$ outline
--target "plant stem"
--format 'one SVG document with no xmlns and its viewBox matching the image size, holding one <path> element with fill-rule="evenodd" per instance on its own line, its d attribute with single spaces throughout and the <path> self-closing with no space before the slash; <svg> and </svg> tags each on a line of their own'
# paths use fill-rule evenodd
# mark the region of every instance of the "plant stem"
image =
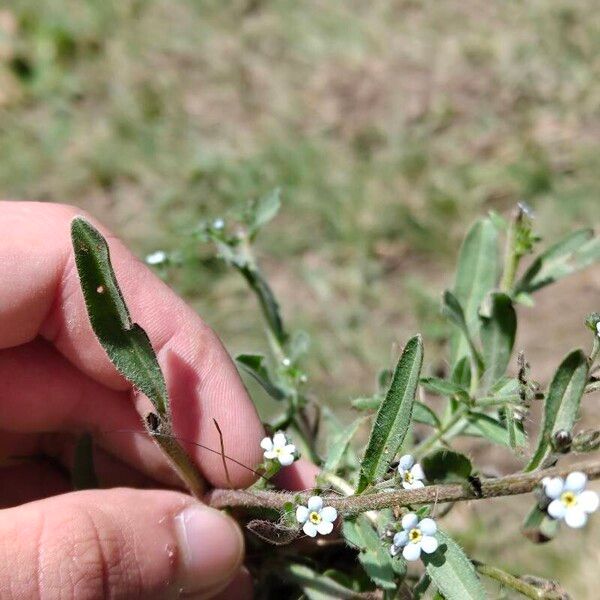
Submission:
<svg viewBox="0 0 600 600">
<path fill-rule="evenodd" d="M 416 459 L 422 456 L 439 442 L 465 415 L 467 411 L 467 407 L 460 407 L 439 430 L 427 438 L 422 442 L 413 450 L 412 454 Z"/>
<path fill-rule="evenodd" d="M 564 597 L 559 593 L 542 589 L 533 585 L 498 568 L 474 561 L 475 569 L 483 575 L 497 581 L 504 586 L 509 587 L 526 597 L 535 600 L 559 600 Z"/>
<path fill-rule="evenodd" d="M 328 496 L 326 502 L 343 514 L 354 514 L 397 506 L 452 502 L 525 494 L 533 491 L 544 477 L 564 477 L 574 471 L 583 471 L 590 480 L 600 478 L 600 459 L 560 468 L 547 469 L 530 473 L 511 475 L 502 478 L 482 480 L 480 489 L 475 489 L 466 483 L 462 484 L 434 485 L 414 490 L 401 490 L 340 498 L 336 496 Z M 299 494 L 269 491 L 259 491 L 216 489 L 208 494 L 206 500 L 212 506 L 218 508 L 234 507 L 282 509 L 287 502 L 296 503 L 298 497 L 306 501 L 310 493 Z"/>
</svg>

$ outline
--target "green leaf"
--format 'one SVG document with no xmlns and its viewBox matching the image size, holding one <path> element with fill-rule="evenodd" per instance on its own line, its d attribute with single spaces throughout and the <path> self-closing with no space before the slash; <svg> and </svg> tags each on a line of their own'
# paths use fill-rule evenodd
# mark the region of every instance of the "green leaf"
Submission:
<svg viewBox="0 0 600 600">
<path fill-rule="evenodd" d="M 421 577 L 414 587 L 412 591 L 413 595 L 413 600 L 421 600 L 426 593 L 429 588 L 431 584 L 431 579 L 426 571 Z"/>
<path fill-rule="evenodd" d="M 445 290 L 443 297 L 443 312 L 458 328 L 462 334 L 466 347 L 466 354 L 470 357 L 472 365 L 476 365 L 479 372 L 483 371 L 483 361 L 475 345 L 467 323 L 464 311 L 457 297 L 451 291 Z M 463 357 L 462 355 L 454 364 L 457 365 Z"/>
<path fill-rule="evenodd" d="M 526 437 L 522 428 L 515 427 L 513 435 L 514 439 L 511 444 L 510 434 L 509 430 L 497 419 L 489 415 L 475 411 L 471 411 L 468 416 L 470 423 L 464 430 L 462 434 L 472 436 L 483 437 L 495 443 L 516 449 L 518 447 L 523 447 L 526 442 Z"/>
<path fill-rule="evenodd" d="M 111 265 L 108 245 L 102 235 L 82 217 L 76 217 L 71 224 L 71 232 L 76 264 L 88 314 L 93 331 L 113 364 L 122 375 L 149 398 L 160 415 L 164 416 L 168 414 L 169 406 L 167 391 L 163 375 L 148 337 L 144 330 L 132 321 Z"/>
<path fill-rule="evenodd" d="M 448 380 L 435 377 L 429 377 L 420 379 L 421 385 L 426 389 L 431 392 L 438 395 L 452 397 L 456 396 L 463 401 L 468 401 L 469 397 L 468 390 L 451 380 Z"/>
<path fill-rule="evenodd" d="M 442 483 L 463 482 L 468 479 L 472 472 L 472 465 L 470 460 L 464 455 L 450 450 L 440 449 L 422 459 L 421 463 L 426 479 L 430 483 Z"/>
<path fill-rule="evenodd" d="M 382 394 L 376 394 L 372 396 L 360 397 L 356 398 L 351 401 L 351 406 L 358 410 L 375 410 L 379 408 L 385 396 Z"/>
<path fill-rule="evenodd" d="M 581 398 L 584 392 L 589 370 L 585 354 L 580 350 L 576 350 L 568 354 L 556 371 L 545 398 L 543 424 L 539 436 L 536 450 L 525 471 L 531 471 L 541 466 L 551 452 L 551 440 L 553 435 L 560 430 L 571 432 L 578 414 Z"/>
<path fill-rule="evenodd" d="M 98 480 L 95 470 L 93 456 L 93 441 L 92 437 L 89 433 L 85 433 L 79 439 L 75 447 L 74 461 L 72 473 L 72 485 L 75 490 L 96 489 L 100 486 Z"/>
<path fill-rule="evenodd" d="M 378 411 L 362 463 L 357 493 L 363 491 L 368 485 L 384 475 L 389 467 L 402 444 L 410 426 L 412 418 L 413 406 L 423 360 L 423 346 L 421 337 L 417 335 L 409 340 L 400 358 L 393 376 L 391 385 Z"/>
<path fill-rule="evenodd" d="M 284 400 L 287 396 L 285 391 L 272 381 L 266 365 L 266 360 L 264 356 L 259 354 L 241 354 L 236 357 L 236 363 L 247 373 L 257 381 L 272 398 L 279 401 Z"/>
<path fill-rule="evenodd" d="M 395 589 L 395 571 L 389 549 L 384 546 L 377 532 L 369 521 L 363 514 L 354 519 L 345 519 L 343 526 L 343 535 L 347 542 L 359 550 L 358 558 L 366 572 L 375 584 L 384 589 Z"/>
<path fill-rule="evenodd" d="M 446 600 L 485 600 L 486 596 L 485 591 L 472 563 L 457 543 L 444 532 L 439 531 L 436 535 L 439 545 L 435 553 L 421 555 L 427 572 L 433 583 Z"/>
<path fill-rule="evenodd" d="M 522 534 L 535 544 L 545 543 L 552 540 L 558 532 L 559 528 L 559 522 L 551 518 L 536 504 L 526 517 L 522 526 Z"/>
<path fill-rule="evenodd" d="M 281 206 L 281 190 L 278 188 L 258 200 L 251 208 L 251 216 L 249 220 L 249 233 L 251 238 L 255 237 L 259 230 L 276 216 Z"/>
<path fill-rule="evenodd" d="M 480 334 L 482 343 L 485 368 L 483 379 L 483 386 L 486 390 L 497 380 L 504 375 L 508 366 L 514 345 L 517 327 L 517 316 L 510 297 L 502 293 L 493 293 L 490 298 L 491 307 L 489 317 L 481 317 L 481 327 Z"/>
<path fill-rule="evenodd" d="M 284 566 L 283 574 L 287 580 L 292 582 L 300 587 L 308 600 L 336 600 L 353 599 L 357 597 L 356 592 L 343 586 L 331 578 L 321 574 L 304 565 L 295 563 L 291 563 Z"/>
<path fill-rule="evenodd" d="M 413 405 L 413 421 L 419 423 L 431 426 L 431 427 L 438 428 L 442 426 L 436 414 L 426 405 L 416 400 Z"/>
<path fill-rule="evenodd" d="M 451 378 L 452 381 L 464 389 L 468 388 L 470 384 L 471 378 L 471 372 L 470 365 L 468 357 L 464 357 L 457 362 L 452 371 Z"/>
<path fill-rule="evenodd" d="M 515 287 L 515 294 L 530 294 L 562 278 L 585 268 L 600 259 L 600 238 L 595 238 L 592 229 L 581 229 L 566 236 L 540 254 L 532 263 Z"/>
<path fill-rule="evenodd" d="M 338 434 L 330 445 L 326 460 L 322 470 L 331 472 L 335 472 L 340 466 L 351 441 L 360 426 L 365 420 L 366 416 L 355 421 L 345 429 Z"/>
<path fill-rule="evenodd" d="M 453 291 L 456 298 L 464 310 L 464 318 L 468 332 L 466 339 L 457 334 L 453 335 L 451 341 L 451 361 L 453 366 L 469 352 L 467 338 L 476 339 L 479 325 L 478 315 L 480 304 L 488 293 L 496 287 L 500 271 L 500 259 L 498 249 L 498 231 L 490 219 L 483 219 L 476 222 L 469 231 L 463 243 L 460 251 L 457 272 Z"/>
</svg>

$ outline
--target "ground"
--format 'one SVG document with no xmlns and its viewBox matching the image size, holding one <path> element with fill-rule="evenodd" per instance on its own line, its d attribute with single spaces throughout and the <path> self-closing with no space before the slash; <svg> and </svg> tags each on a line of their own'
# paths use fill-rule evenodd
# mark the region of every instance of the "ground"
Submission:
<svg viewBox="0 0 600 600">
<path fill-rule="evenodd" d="M 106 222 L 141 255 L 155 248 L 191 251 L 185 232 L 199 218 L 226 215 L 242 202 L 281 186 L 284 210 L 259 241 L 259 255 L 284 308 L 287 323 L 313 334 L 309 366 L 313 391 L 337 406 L 373 387 L 377 370 L 392 363 L 399 347 L 416 329 L 425 332 L 428 369 L 438 367 L 444 330 L 438 315 L 438 294 L 451 283 L 456 251 L 470 221 L 490 210 L 505 212 L 522 199 L 535 209 L 537 227 L 548 240 L 579 225 L 598 225 L 600 186 L 600 15 L 594 0 L 531 2 L 393 0 L 339 2 L 278 0 L 179 0 L 53 0 L 13 0 L 0 10 L 0 195 L 8 197 L 67 202 L 84 207 Z M 536 377 L 545 384 L 567 349 L 588 342 L 581 322 L 588 312 L 599 309 L 600 270 L 598 266 L 539 295 L 536 309 L 522 308 L 519 347 L 526 349 Z M 506 528 L 480 548 L 476 536 L 465 541 L 478 554 L 503 561 L 506 567 L 560 577 L 576 597 L 591 597 L 599 576 L 585 571 L 598 557 L 591 531 L 567 535 L 536 558 L 515 532 L 525 507 L 516 501 L 502 501 L 500 510 L 515 510 L 514 529 Z M 263 346 L 255 305 L 235 276 L 208 261 L 173 277 L 172 282 L 219 332 L 232 352 Z M 469 505 L 491 528 L 498 513 Z M 586 407 L 587 425 L 599 412 Z"/>
</svg>

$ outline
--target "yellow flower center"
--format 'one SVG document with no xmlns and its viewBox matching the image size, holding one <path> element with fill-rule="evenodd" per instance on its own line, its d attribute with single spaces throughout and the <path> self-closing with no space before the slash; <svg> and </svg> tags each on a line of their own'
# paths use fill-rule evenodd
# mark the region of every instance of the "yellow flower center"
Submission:
<svg viewBox="0 0 600 600">
<path fill-rule="evenodd" d="M 410 483 L 414 482 L 413 481 L 413 477 L 410 471 L 406 471 L 404 474 L 403 478 L 405 482 Z"/>
<path fill-rule="evenodd" d="M 409 540 L 414 543 L 415 543 L 421 540 L 422 536 L 420 529 L 415 528 L 409 531 Z"/>
<path fill-rule="evenodd" d="M 570 507 L 574 506 L 577 502 L 577 498 L 575 494 L 570 491 L 566 491 L 568 492 L 564 492 L 561 496 L 561 501 L 566 507 Z"/>
<path fill-rule="evenodd" d="M 318 524 L 322 521 L 320 514 L 315 511 L 314 511 L 310 513 L 309 518 L 310 522 L 314 524 Z"/>
</svg>

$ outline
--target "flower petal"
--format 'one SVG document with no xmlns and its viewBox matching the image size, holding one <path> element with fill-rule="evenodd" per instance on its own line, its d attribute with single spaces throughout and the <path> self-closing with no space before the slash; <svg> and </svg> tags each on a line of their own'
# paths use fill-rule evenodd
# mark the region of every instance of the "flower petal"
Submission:
<svg viewBox="0 0 600 600">
<path fill-rule="evenodd" d="M 600 503 L 600 499 L 597 493 L 591 490 L 587 490 L 578 495 L 577 502 L 578 507 L 587 513 L 591 513 L 595 512 L 598 508 Z"/>
<path fill-rule="evenodd" d="M 312 537 L 316 537 L 317 533 L 317 529 L 316 525 L 309 521 L 306 521 L 303 526 L 303 531 L 307 536 Z"/>
<path fill-rule="evenodd" d="M 566 512 L 565 519 L 565 523 L 572 528 L 581 528 L 586 524 L 587 520 L 587 514 L 580 508 L 576 506 L 569 508 Z"/>
<path fill-rule="evenodd" d="M 402 518 L 401 525 L 404 530 L 408 530 L 413 528 L 417 526 L 418 520 L 418 516 L 414 513 L 408 513 Z"/>
<path fill-rule="evenodd" d="M 264 458 L 267 459 L 272 460 L 276 458 L 277 458 L 277 453 L 274 451 L 276 450 L 268 450 L 264 452 Z"/>
<path fill-rule="evenodd" d="M 303 523 L 307 521 L 309 513 L 309 511 L 307 507 L 303 506 L 298 506 L 296 510 L 296 518 L 299 523 Z"/>
<path fill-rule="evenodd" d="M 434 520 L 430 518 L 423 518 L 419 524 L 419 528 L 424 535 L 430 536 L 434 535 L 437 531 L 437 526 Z"/>
<path fill-rule="evenodd" d="M 395 556 L 399 553 L 400 549 L 400 548 L 393 544 L 390 547 L 390 552 L 391 556 Z"/>
<path fill-rule="evenodd" d="M 273 444 L 275 448 L 283 448 L 287 443 L 287 439 L 284 433 L 281 432 L 277 432 L 273 437 Z"/>
<path fill-rule="evenodd" d="M 402 547 L 405 546 L 408 542 L 408 534 L 405 530 L 400 532 L 396 533 L 393 538 L 393 544 L 398 547 Z"/>
<path fill-rule="evenodd" d="M 320 510 L 320 515 L 323 521 L 333 523 L 337 518 L 337 511 L 334 507 L 326 506 Z"/>
<path fill-rule="evenodd" d="M 409 470 L 414 464 L 414 459 L 412 455 L 406 454 L 408 455 L 404 455 L 400 458 L 398 468 L 404 470 Z"/>
<path fill-rule="evenodd" d="M 404 558 L 408 561 L 414 561 L 419 559 L 421 552 L 421 547 L 420 543 L 413 543 L 411 542 L 405 546 L 402 553 Z"/>
<path fill-rule="evenodd" d="M 273 443 L 271 438 L 267 437 L 266 437 L 261 440 L 260 444 L 261 448 L 268 451 L 273 449 Z"/>
<path fill-rule="evenodd" d="M 286 444 L 283 448 L 283 452 L 291 454 L 294 454 L 296 451 L 296 446 L 293 444 Z"/>
<path fill-rule="evenodd" d="M 287 466 L 291 465 L 294 461 L 294 455 L 292 454 L 287 454 L 283 453 L 278 456 L 279 463 L 283 466 Z"/>
<path fill-rule="evenodd" d="M 416 480 L 411 484 L 410 485 L 410 489 L 419 489 L 425 487 L 425 486 L 423 482 L 424 481 Z"/>
<path fill-rule="evenodd" d="M 587 480 L 587 476 L 582 472 L 577 471 L 569 474 L 566 479 L 564 489 L 567 490 L 577 492 L 582 492 L 586 486 Z"/>
<path fill-rule="evenodd" d="M 561 477 L 555 477 L 553 478 L 544 478 L 542 483 L 546 496 L 551 499 L 555 499 L 559 497 L 563 491 L 564 487 L 564 483 Z"/>
<path fill-rule="evenodd" d="M 308 503 L 308 507 L 309 511 L 313 511 L 320 512 L 323 506 L 323 501 L 321 497 L 319 496 L 313 496 L 309 498 Z"/>
<path fill-rule="evenodd" d="M 436 551 L 438 547 L 438 541 L 435 537 L 428 535 L 424 535 L 421 541 L 421 548 L 424 553 L 430 554 Z"/>
<path fill-rule="evenodd" d="M 565 515 L 567 510 L 564 504 L 559 500 L 554 500 L 548 505 L 547 511 L 550 516 L 555 519 L 563 519 Z"/>
<path fill-rule="evenodd" d="M 423 470 L 420 464 L 417 463 L 411 468 L 410 472 L 414 479 L 421 480 L 425 479 L 425 475 Z"/>
<path fill-rule="evenodd" d="M 327 535 L 331 533 L 333 529 L 333 523 L 322 520 L 317 526 L 317 530 L 319 534 L 323 535 Z"/>
<path fill-rule="evenodd" d="M 407 489 L 408 490 L 412 489 L 412 484 L 408 482 L 403 480 L 402 483 L 402 485 L 403 489 Z"/>
</svg>

